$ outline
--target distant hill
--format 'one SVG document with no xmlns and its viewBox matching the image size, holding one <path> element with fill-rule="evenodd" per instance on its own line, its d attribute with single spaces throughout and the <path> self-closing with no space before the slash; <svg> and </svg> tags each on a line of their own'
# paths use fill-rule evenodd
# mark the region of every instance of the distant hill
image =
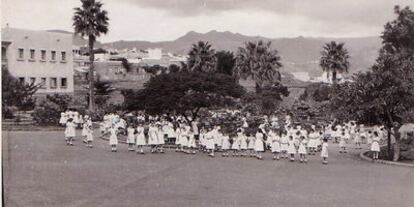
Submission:
<svg viewBox="0 0 414 207">
<path fill-rule="evenodd" d="M 220 32 L 214 30 L 203 34 L 192 31 L 173 41 L 156 42 L 140 41 L 119 41 L 101 44 L 103 48 L 126 49 L 130 49 L 135 48 L 139 49 L 156 48 L 162 48 L 164 52 L 169 52 L 179 54 L 187 54 L 192 44 L 200 40 L 208 41 L 212 44 L 214 49 L 219 50 L 227 50 L 235 52 L 239 46 L 243 46 L 245 42 L 263 40 L 272 42 L 272 47 L 279 51 L 284 65 L 284 71 L 297 72 L 308 72 L 312 77 L 319 76 L 322 72 L 318 65 L 318 62 L 323 44 L 332 40 L 340 42 L 344 42 L 346 47 L 349 51 L 351 58 L 351 66 L 350 73 L 368 69 L 374 62 L 378 51 L 381 45 L 381 41 L 379 37 L 343 38 L 311 38 L 307 37 L 287 38 L 278 38 L 274 39 L 257 36 L 248 36 L 237 33 L 233 33 L 228 31 Z"/>
</svg>

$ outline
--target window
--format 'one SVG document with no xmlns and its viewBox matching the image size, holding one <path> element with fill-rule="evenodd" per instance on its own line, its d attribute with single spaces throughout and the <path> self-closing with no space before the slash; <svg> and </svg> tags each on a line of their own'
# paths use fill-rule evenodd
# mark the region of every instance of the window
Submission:
<svg viewBox="0 0 414 207">
<path fill-rule="evenodd" d="M 34 77 L 30 77 L 30 82 L 29 83 L 34 85 L 36 81 L 36 78 Z"/>
<path fill-rule="evenodd" d="M 20 48 L 18 50 L 18 58 L 20 59 L 24 59 L 24 49 Z"/>
<path fill-rule="evenodd" d="M 33 60 L 35 59 L 35 50 L 34 49 L 30 49 L 30 59 Z"/>
<path fill-rule="evenodd" d="M 46 88 L 46 77 L 42 77 L 41 80 L 40 87 L 42 88 Z"/>
<path fill-rule="evenodd" d="M 51 60 L 54 61 L 56 60 L 56 51 L 51 51 Z"/>
<path fill-rule="evenodd" d="M 23 84 L 25 83 L 25 78 L 23 77 L 19 77 L 19 82 Z"/>
<path fill-rule="evenodd" d="M 66 52 L 61 52 L 61 61 L 66 61 Z"/>
<path fill-rule="evenodd" d="M 61 78 L 61 86 L 60 84 L 61 88 L 67 88 L 67 78 Z"/>
<path fill-rule="evenodd" d="M 46 60 L 46 50 L 41 50 L 41 60 Z"/>
<path fill-rule="evenodd" d="M 57 88 L 57 78 L 50 78 L 50 88 Z"/>
</svg>

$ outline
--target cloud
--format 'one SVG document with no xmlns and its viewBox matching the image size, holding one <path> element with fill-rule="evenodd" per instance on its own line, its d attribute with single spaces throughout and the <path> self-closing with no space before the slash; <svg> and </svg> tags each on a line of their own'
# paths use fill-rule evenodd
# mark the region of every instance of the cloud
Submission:
<svg viewBox="0 0 414 207">
<path fill-rule="evenodd" d="M 215 16 L 229 11 L 265 11 L 288 17 L 295 16 L 301 16 L 314 21 L 324 22 L 330 24 L 336 23 L 341 24 L 349 22 L 350 23 L 368 25 L 377 24 L 382 24 L 391 19 L 394 5 L 398 4 L 402 6 L 409 6 L 414 7 L 414 1 L 410 0 L 318 0 L 167 0 L 123 0 L 126 2 L 137 5 L 144 8 L 154 8 L 166 11 L 175 16 L 182 17 L 205 15 Z"/>
</svg>

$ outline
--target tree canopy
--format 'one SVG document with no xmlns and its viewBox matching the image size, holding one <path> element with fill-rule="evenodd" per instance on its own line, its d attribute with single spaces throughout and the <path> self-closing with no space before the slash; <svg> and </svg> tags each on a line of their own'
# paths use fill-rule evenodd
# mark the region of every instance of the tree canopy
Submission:
<svg viewBox="0 0 414 207">
<path fill-rule="evenodd" d="M 323 71 L 327 72 L 327 76 L 328 80 L 330 78 L 329 76 L 331 72 L 332 74 L 332 81 L 334 84 L 337 80 L 337 73 L 338 73 L 348 72 L 348 69 L 350 64 L 348 58 L 349 60 L 349 55 L 347 50 L 344 46 L 344 43 L 337 43 L 334 41 L 325 44 L 321 53 L 320 63 L 320 67 L 321 65 Z"/>
<path fill-rule="evenodd" d="M 247 42 L 244 47 L 239 47 L 236 56 L 235 70 L 234 73 L 237 78 L 247 79 L 249 77 L 253 79 L 256 83 L 256 86 L 258 90 L 263 87 L 264 83 L 269 82 L 280 82 L 281 76 L 279 70 L 282 66 L 281 59 L 279 55 L 277 50 L 271 48 L 271 42 L 266 43 L 261 40 L 257 42 Z"/>
<path fill-rule="evenodd" d="M 414 39 L 414 16 L 412 11 L 407 7 L 402 10 L 397 6 L 394 11 L 398 18 L 386 24 L 382 37 L 383 41 L 383 46 L 380 50 L 379 55 L 375 63 L 368 72 L 362 73 L 355 75 L 352 82 L 334 86 L 331 99 L 330 106 L 337 116 L 341 116 L 346 119 L 356 119 L 362 123 L 379 124 L 384 125 L 389 133 L 395 135 L 396 141 L 393 159 L 398 161 L 399 157 L 399 134 L 395 133 L 402 124 L 408 121 L 406 114 L 414 111 L 414 50 L 412 46 Z M 390 149 L 390 137 L 388 137 L 388 145 Z"/>
<path fill-rule="evenodd" d="M 207 73 L 187 72 L 178 72 L 158 75 L 151 78 L 148 82 L 144 84 L 144 89 L 135 92 L 130 90 L 122 92 L 125 98 L 125 107 L 130 110 L 144 110 L 151 114 L 157 114 L 172 113 L 191 116 L 193 121 L 197 116 L 201 108 L 208 108 L 232 106 L 236 99 L 240 98 L 245 92 L 244 88 L 233 81 L 233 77 L 224 74 L 216 73 Z"/>
<path fill-rule="evenodd" d="M 197 43 L 192 45 L 192 47 L 188 54 L 189 56 L 188 60 L 187 61 L 187 66 L 190 71 L 205 72 L 211 72 L 215 70 L 217 60 L 215 55 L 215 51 L 216 50 L 212 49 L 212 46 L 209 42 L 200 41 Z"/>
</svg>

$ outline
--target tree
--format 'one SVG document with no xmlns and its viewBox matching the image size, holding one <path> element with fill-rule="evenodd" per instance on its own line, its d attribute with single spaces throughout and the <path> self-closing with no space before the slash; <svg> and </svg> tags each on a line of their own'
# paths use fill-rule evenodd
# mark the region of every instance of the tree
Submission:
<svg viewBox="0 0 414 207">
<path fill-rule="evenodd" d="M 235 65 L 235 61 L 236 61 L 233 53 L 228 51 L 220 51 L 215 54 L 217 60 L 216 67 L 216 72 L 226 74 L 232 76 L 233 76 L 233 70 Z"/>
<path fill-rule="evenodd" d="M 247 42 L 244 48 L 239 48 L 236 55 L 236 59 L 234 75 L 238 78 L 246 79 L 250 76 L 256 83 L 256 87 L 257 91 L 260 91 L 266 82 L 281 82 L 281 76 L 279 70 L 282 66 L 281 60 L 277 50 L 273 50 L 270 48 L 271 42 L 266 43 L 261 40 L 257 42 Z"/>
<path fill-rule="evenodd" d="M 388 132 L 388 157 L 395 161 L 399 160 L 400 144 L 400 135 L 398 132 L 400 126 L 406 121 L 404 117 L 408 113 L 412 112 L 414 108 L 414 50 L 412 46 L 414 39 L 414 13 L 407 7 L 402 10 L 397 6 L 394 11 L 398 15 L 397 19 L 386 24 L 385 29 L 382 36 L 383 44 L 376 62 L 368 72 L 357 74 L 354 78 L 354 82 L 338 85 L 334 87 L 331 99 L 331 108 L 336 110 L 336 114 L 342 114 L 348 118 L 354 118 L 362 123 L 377 124 L 383 124 Z M 391 156 L 391 135 L 394 135 L 396 141 L 393 147 L 394 152 Z"/>
<path fill-rule="evenodd" d="M 22 83 L 10 74 L 6 66 L 2 66 L 2 110 L 4 114 L 9 114 L 10 107 L 16 107 L 21 110 L 32 109 L 35 105 L 36 98 L 35 100 L 34 94 L 38 91 L 39 86 L 33 83 L 31 84 Z"/>
<path fill-rule="evenodd" d="M 347 49 L 344 47 L 344 43 L 339 43 L 339 44 L 334 41 L 325 44 L 321 53 L 320 63 L 320 67 L 321 65 L 323 71 L 327 72 L 327 76 L 328 80 L 331 72 L 332 74 L 332 82 L 335 83 L 337 82 L 337 73 L 349 72 L 348 71 L 349 65 L 350 65 L 349 61 L 349 57 Z"/>
<path fill-rule="evenodd" d="M 103 4 L 101 2 L 93 0 L 81 0 L 83 6 L 74 8 L 73 25 L 76 34 L 80 34 L 83 38 L 83 36 L 88 36 L 89 52 L 89 60 L 90 64 L 89 75 L 89 109 L 92 113 L 95 109 L 94 88 L 94 44 L 96 40 L 101 34 L 105 34 L 108 32 L 109 20 L 108 15 L 106 11 L 102 9 Z"/>
<path fill-rule="evenodd" d="M 108 99 L 110 94 L 116 89 L 112 87 L 112 83 L 109 81 L 101 81 L 98 79 L 94 84 L 96 100 L 98 106 L 101 106 L 106 105 Z"/>
<path fill-rule="evenodd" d="M 252 93 L 248 93 L 242 97 L 241 101 L 244 107 L 244 111 L 248 111 L 254 114 L 265 114 L 270 115 L 276 111 L 284 97 L 287 97 L 289 94 L 288 88 L 280 83 L 276 83 L 272 85 L 268 85 L 264 86 L 260 92 Z"/>
<path fill-rule="evenodd" d="M 179 66 L 175 64 L 171 64 L 170 66 L 169 64 L 168 71 L 171 73 L 175 73 L 180 71 L 180 67 Z"/>
<path fill-rule="evenodd" d="M 216 58 L 214 49 L 212 49 L 212 45 L 208 42 L 200 41 L 198 43 L 194 44 L 188 54 L 189 56 L 188 60 L 187 61 L 187 66 L 190 71 L 203 72 L 211 72 L 215 70 L 216 63 L 217 59 Z"/>
<path fill-rule="evenodd" d="M 215 107 L 224 107 L 234 105 L 236 99 L 241 97 L 245 92 L 243 87 L 233 81 L 233 77 L 224 74 L 214 73 L 181 72 L 162 74 L 152 77 L 148 82 L 144 84 L 144 89 L 135 92 L 131 90 L 123 92 L 125 100 L 125 107 L 129 110 L 144 110 L 148 113 L 153 114 L 163 114 L 167 113 L 180 114 L 186 117 L 191 116 L 191 121 L 198 117 L 201 108 L 209 109 Z"/>
</svg>

